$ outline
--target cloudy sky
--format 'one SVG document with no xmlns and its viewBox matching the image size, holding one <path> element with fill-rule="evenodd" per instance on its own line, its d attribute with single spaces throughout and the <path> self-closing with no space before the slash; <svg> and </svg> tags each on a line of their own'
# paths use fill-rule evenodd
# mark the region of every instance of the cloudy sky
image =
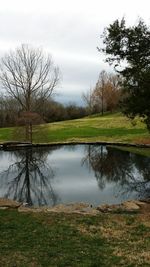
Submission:
<svg viewBox="0 0 150 267">
<path fill-rule="evenodd" d="M 146 23 L 150 25 L 150 0 L 128 0 L 124 1 L 118 0 L 35 0 L 0 0 L 0 56 L 11 49 L 14 49 L 24 43 L 37 47 L 41 47 L 44 51 L 48 51 L 52 56 L 54 61 L 60 68 L 62 76 L 62 80 L 57 90 L 58 94 L 57 99 L 61 101 L 81 103 L 81 96 L 82 92 L 86 92 L 95 85 L 99 72 L 104 69 L 109 71 L 109 66 L 104 61 L 104 57 L 98 53 L 96 47 L 101 45 L 100 37 L 104 28 L 116 19 L 121 19 L 124 15 L 128 24 L 136 24 L 138 17 L 142 17 Z"/>
</svg>

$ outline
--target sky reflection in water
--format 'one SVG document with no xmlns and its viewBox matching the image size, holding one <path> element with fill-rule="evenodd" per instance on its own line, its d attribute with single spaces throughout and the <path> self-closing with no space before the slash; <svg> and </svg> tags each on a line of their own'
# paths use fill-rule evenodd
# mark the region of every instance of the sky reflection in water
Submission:
<svg viewBox="0 0 150 267">
<path fill-rule="evenodd" d="M 76 145 L 72 146 L 55 146 L 43 148 L 12 151 L 0 151 L 0 197 L 5 197 L 27 203 L 31 206 L 38 206 L 47 205 L 52 206 L 60 203 L 81 202 L 86 202 L 95 206 L 104 203 L 119 203 L 125 200 L 130 199 L 143 198 L 150 197 L 150 158 L 144 157 L 127 152 L 123 152 L 115 148 L 96 145 Z"/>
</svg>

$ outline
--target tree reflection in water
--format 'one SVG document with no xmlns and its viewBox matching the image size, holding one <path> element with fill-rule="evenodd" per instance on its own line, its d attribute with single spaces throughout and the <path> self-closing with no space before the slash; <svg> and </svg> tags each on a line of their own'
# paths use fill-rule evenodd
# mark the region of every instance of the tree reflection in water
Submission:
<svg viewBox="0 0 150 267">
<path fill-rule="evenodd" d="M 99 189 L 103 190 L 108 182 L 115 182 L 118 193 L 123 194 L 129 194 L 133 191 L 137 193 L 137 198 L 146 198 L 150 197 L 150 159 L 146 157 L 127 152 L 122 152 L 121 150 L 111 147 L 107 147 L 96 145 L 90 145 L 85 147 L 85 155 L 82 161 L 82 165 L 87 164 L 88 168 L 93 170 L 98 183 Z"/>
<path fill-rule="evenodd" d="M 55 175 L 53 169 L 46 163 L 48 154 L 52 152 L 53 150 L 59 147 L 51 148 L 45 148 L 35 149 L 30 148 L 22 150 L 15 151 L 11 151 L 12 156 L 16 158 L 16 162 L 10 165 L 8 169 L 4 171 L 0 174 L 0 180 L 5 192 L 4 198 L 10 198 L 18 201 L 27 203 L 30 206 L 35 205 L 39 206 L 44 205 L 56 205 L 58 198 L 52 187 L 51 182 Z"/>
<path fill-rule="evenodd" d="M 47 205 L 52 206 L 60 203 L 60 200 L 57 194 L 61 195 L 61 202 L 73 202 L 75 198 L 77 202 L 91 200 L 91 193 L 95 202 L 95 193 L 96 191 L 98 202 L 99 200 L 99 191 L 95 185 L 95 181 L 93 179 L 93 184 L 95 187 L 94 191 L 91 190 L 91 177 L 95 176 L 99 187 L 100 191 L 104 190 L 104 194 L 108 194 L 112 192 L 115 197 L 119 199 L 129 199 L 130 197 L 145 198 L 150 197 L 150 159 L 146 157 L 141 156 L 127 152 L 123 152 L 115 148 L 96 145 L 87 145 L 83 146 L 59 146 L 35 148 L 31 148 L 23 150 L 1 153 L 0 156 L 5 158 L 4 163 L 8 160 L 8 156 L 12 158 L 13 162 L 6 170 L 0 173 L 0 189 L 3 197 L 13 199 L 22 202 L 26 202 L 31 206 L 38 206 Z M 80 167 L 80 161 L 82 157 L 82 165 L 87 166 L 91 174 L 87 172 L 87 169 Z M 77 167 L 79 179 L 75 179 Z M 80 190 L 77 184 L 79 182 L 82 187 Z M 54 188 L 54 178 L 58 178 L 55 181 L 55 191 Z M 84 192 L 85 184 L 86 183 L 86 189 Z M 55 171 L 55 170 L 57 170 L 57 176 Z M 58 151 L 54 150 L 61 149 Z M 87 193 L 87 198 L 85 197 Z"/>
</svg>

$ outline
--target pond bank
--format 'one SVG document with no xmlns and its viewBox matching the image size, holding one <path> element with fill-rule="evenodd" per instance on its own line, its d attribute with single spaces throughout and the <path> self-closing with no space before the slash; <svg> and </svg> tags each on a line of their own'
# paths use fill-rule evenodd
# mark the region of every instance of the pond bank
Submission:
<svg viewBox="0 0 150 267">
<path fill-rule="evenodd" d="M 96 207 L 93 207 L 92 205 L 85 203 L 78 203 L 60 204 L 53 207 L 46 207 L 48 206 L 40 207 L 30 207 L 26 206 L 26 203 L 21 203 L 13 200 L 2 198 L 0 198 L 0 209 L 17 209 L 19 213 L 20 212 L 32 212 L 37 213 L 41 212 L 48 213 L 52 212 L 53 213 L 70 213 L 70 214 L 74 213 L 86 215 L 97 215 L 100 213 L 114 213 L 133 212 L 146 213 L 150 213 L 150 199 L 140 200 L 131 200 L 123 202 L 119 204 L 103 204 Z"/>
<path fill-rule="evenodd" d="M 5 150 L 14 149 L 18 149 L 32 147 L 39 147 L 64 145 L 79 145 L 77 144 L 84 145 L 105 145 L 120 146 L 127 147 L 144 148 L 150 148 L 150 144 L 134 143 L 117 142 L 99 141 L 92 142 L 86 141 L 88 142 L 77 141 L 79 142 L 73 141 L 62 142 L 44 143 L 36 143 L 24 142 L 12 141 L 8 141 L 10 142 L 6 142 L 0 143 L 0 148 Z"/>
</svg>

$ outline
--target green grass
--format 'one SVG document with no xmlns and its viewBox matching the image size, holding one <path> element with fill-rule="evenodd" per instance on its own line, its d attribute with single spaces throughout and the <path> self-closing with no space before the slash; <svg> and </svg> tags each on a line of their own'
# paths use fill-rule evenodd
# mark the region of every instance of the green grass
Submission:
<svg viewBox="0 0 150 267">
<path fill-rule="evenodd" d="M 130 147 L 132 146 L 128 147 L 116 146 L 112 146 L 118 149 L 123 151 L 127 151 L 133 153 L 141 155 L 148 157 L 150 157 L 150 148 L 144 148 Z"/>
<path fill-rule="evenodd" d="M 0 128 L 0 140 L 3 141 L 13 140 L 15 138 L 13 136 L 16 129 L 12 127 L 10 128 Z"/>
<path fill-rule="evenodd" d="M 103 116 L 97 115 L 80 119 L 60 122 L 40 125 L 33 127 L 33 142 L 38 143 L 44 143 L 67 142 L 73 142 L 71 141 L 79 142 L 90 141 L 88 142 L 102 141 L 125 142 L 133 142 L 137 143 L 143 140 L 149 140 L 149 134 L 144 124 L 138 119 L 136 119 L 136 124 L 134 127 L 132 122 L 126 117 L 119 113 L 115 113 L 113 114 L 107 114 Z M 25 136 L 24 129 L 20 127 L 18 128 L 10 128 L 0 129 L 0 142 L 6 141 L 13 140 L 23 141 Z"/>
<path fill-rule="evenodd" d="M 41 267 L 88 267 L 131 266 L 149 266 L 150 234 L 150 217 L 137 217 L 141 215 L 119 214 L 99 215 L 95 217 L 71 214 L 55 214 L 53 213 L 23 214 L 16 211 L 4 211 L 0 210 L 0 261 L 1 266 L 6 267 L 16 266 L 19 267 L 34 267 L 32 266 Z"/>
</svg>

